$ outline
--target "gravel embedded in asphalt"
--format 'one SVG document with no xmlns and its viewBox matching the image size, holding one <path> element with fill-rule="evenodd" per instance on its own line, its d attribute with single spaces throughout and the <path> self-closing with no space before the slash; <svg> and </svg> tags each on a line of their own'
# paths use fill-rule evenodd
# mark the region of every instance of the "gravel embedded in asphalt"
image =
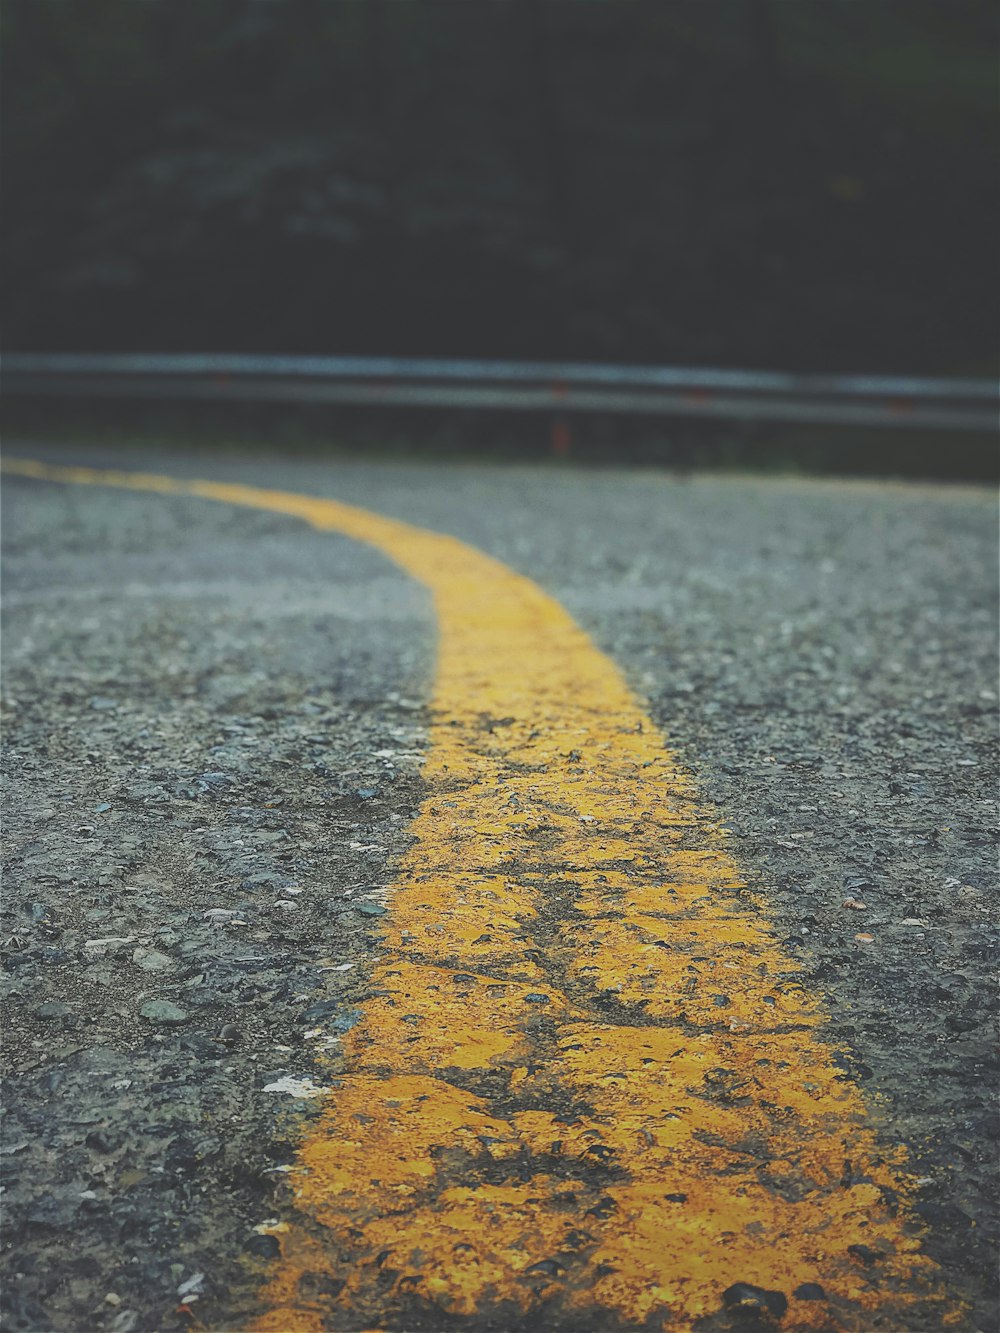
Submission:
<svg viewBox="0 0 1000 1333">
<path fill-rule="evenodd" d="M 434 625 L 428 597 L 370 549 L 282 518 L 198 501 L 6 479 L 6 847 L 3 931 L 8 1005 L 5 1157 L 9 1324 L 12 1329 L 186 1328 L 178 1291 L 202 1271 L 198 1308 L 223 1328 L 246 1316 L 267 1239 L 252 1229 L 279 1210 L 296 1128 L 335 1071 L 336 1035 L 354 1022 L 391 857 L 405 847 L 407 819 L 420 799 L 419 767 Z M 331 495 L 472 541 L 543 584 L 620 664 L 730 832 L 732 849 L 826 1001 L 851 1074 L 870 1095 L 887 1140 L 910 1145 L 932 1253 L 974 1305 L 969 1328 L 995 1328 L 996 1070 L 996 520 L 990 494 L 970 489 L 633 472 L 153 455 L 136 449 L 123 465 Z M 123 466 L 121 452 L 85 460 Z"/>
</svg>

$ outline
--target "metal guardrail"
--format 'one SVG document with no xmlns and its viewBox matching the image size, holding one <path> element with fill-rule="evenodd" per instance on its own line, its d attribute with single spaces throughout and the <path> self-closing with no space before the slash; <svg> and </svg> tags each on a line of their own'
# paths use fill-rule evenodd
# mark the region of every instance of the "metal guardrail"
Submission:
<svg viewBox="0 0 1000 1333">
<path fill-rule="evenodd" d="M 4 393 L 36 396 L 139 397 L 347 403 L 376 406 L 415 406 L 547 411 L 551 413 L 601 412 L 995 431 L 997 427 L 1000 389 L 990 380 L 796 374 L 760 371 L 602 365 L 388 358 L 220 354 L 9 353 L 0 364 Z"/>
</svg>

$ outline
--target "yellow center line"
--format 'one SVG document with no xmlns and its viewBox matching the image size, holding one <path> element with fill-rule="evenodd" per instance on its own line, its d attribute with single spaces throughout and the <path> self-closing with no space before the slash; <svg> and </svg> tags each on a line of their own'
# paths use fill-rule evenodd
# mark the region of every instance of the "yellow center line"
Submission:
<svg viewBox="0 0 1000 1333">
<path fill-rule="evenodd" d="M 432 591 L 440 630 L 424 802 L 412 825 L 413 847 L 397 864 L 386 927 L 361 1020 L 344 1041 L 345 1066 L 297 1157 L 294 1216 L 277 1230 L 282 1250 L 262 1291 L 258 1333 L 435 1328 L 462 1316 L 491 1318 L 490 1327 L 514 1327 L 535 1311 L 545 1329 L 688 1329 L 743 1301 L 790 1329 L 936 1328 L 962 1323 L 962 1310 L 944 1295 L 907 1205 L 911 1188 L 904 1152 L 877 1139 L 870 1110 L 823 1035 L 824 1011 L 780 943 L 760 899 L 748 892 L 718 830 L 620 674 L 562 608 L 530 581 L 460 541 L 326 499 L 225 484 L 11 461 L 6 467 L 26 476 L 187 494 L 279 512 L 374 545 Z"/>
</svg>

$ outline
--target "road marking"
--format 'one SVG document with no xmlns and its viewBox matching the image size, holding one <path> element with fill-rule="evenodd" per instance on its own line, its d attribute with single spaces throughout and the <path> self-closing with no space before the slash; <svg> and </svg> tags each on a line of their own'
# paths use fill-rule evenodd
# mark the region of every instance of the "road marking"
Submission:
<svg viewBox="0 0 1000 1333">
<path fill-rule="evenodd" d="M 939 1327 L 961 1323 L 962 1311 L 945 1297 L 906 1204 L 912 1187 L 902 1150 L 878 1141 L 869 1110 L 823 1036 L 824 1012 L 776 936 L 761 899 L 747 891 L 718 828 L 619 673 L 562 608 L 532 582 L 460 541 L 326 499 L 234 485 L 10 460 L 5 467 L 23 476 L 182 494 L 279 512 L 374 545 L 432 591 L 440 630 L 424 802 L 412 826 L 413 846 L 399 863 L 363 1018 L 345 1039 L 346 1068 L 297 1157 L 294 1218 L 280 1233 L 281 1253 L 263 1290 L 257 1333 L 317 1333 L 328 1328 L 407 1329 L 479 1314 L 510 1324 L 533 1311 L 548 1329 L 689 1328 L 736 1302 L 762 1302 L 789 1329 Z"/>
</svg>

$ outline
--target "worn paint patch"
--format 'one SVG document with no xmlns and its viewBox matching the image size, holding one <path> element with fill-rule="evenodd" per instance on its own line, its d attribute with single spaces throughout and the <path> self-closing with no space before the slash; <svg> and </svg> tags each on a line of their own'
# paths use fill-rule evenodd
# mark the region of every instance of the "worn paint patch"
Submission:
<svg viewBox="0 0 1000 1333">
<path fill-rule="evenodd" d="M 866 1105 L 823 1038 L 823 1011 L 782 946 L 759 898 L 747 892 L 721 834 L 615 667 L 561 608 L 530 581 L 460 542 L 328 500 L 215 483 L 24 464 L 7 465 L 24 475 L 182 493 L 289 514 L 376 546 L 433 591 L 440 630 L 425 801 L 412 826 L 414 844 L 399 866 L 362 1020 L 344 1039 L 346 1070 L 299 1155 L 295 1210 L 254 1326 L 263 1333 L 453 1326 L 564 1329 L 728 1328 L 736 1283 L 782 1295 L 760 1318 L 797 1329 L 932 1328 L 961 1323 L 961 1312 L 943 1298 L 906 1208 L 907 1180 L 903 1151 L 878 1141 Z"/>
</svg>

